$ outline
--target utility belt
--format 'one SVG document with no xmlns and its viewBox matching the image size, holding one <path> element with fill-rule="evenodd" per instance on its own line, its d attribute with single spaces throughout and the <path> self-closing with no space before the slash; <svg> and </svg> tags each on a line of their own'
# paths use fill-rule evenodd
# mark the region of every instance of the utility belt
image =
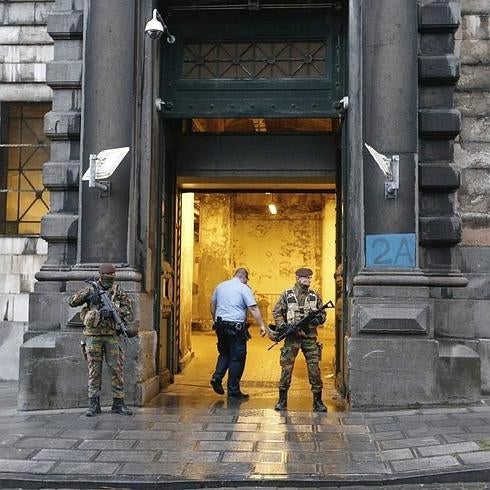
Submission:
<svg viewBox="0 0 490 490">
<path fill-rule="evenodd" d="M 219 316 L 213 326 L 215 330 L 223 332 L 229 335 L 237 335 L 247 330 L 249 325 L 245 322 L 235 322 L 223 320 Z"/>
<path fill-rule="evenodd" d="M 236 322 L 223 320 L 221 317 L 217 317 L 215 324 L 214 323 L 215 328 L 225 327 L 229 329 L 235 329 L 236 331 L 240 331 L 244 329 L 247 323 L 243 322 Z"/>
</svg>

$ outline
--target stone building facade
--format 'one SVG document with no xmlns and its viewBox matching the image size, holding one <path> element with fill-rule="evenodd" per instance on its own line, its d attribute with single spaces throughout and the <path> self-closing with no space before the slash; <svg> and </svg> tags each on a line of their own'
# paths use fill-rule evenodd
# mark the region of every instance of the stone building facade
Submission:
<svg viewBox="0 0 490 490">
<path fill-rule="evenodd" d="M 462 1 L 461 6 L 461 24 L 455 36 L 455 54 L 460 58 L 461 70 L 454 97 L 454 104 L 461 114 L 461 131 L 455 142 L 454 168 L 460 173 L 461 185 L 456 194 L 457 209 L 462 221 L 462 240 L 458 248 L 460 255 L 460 268 L 469 281 L 468 286 L 458 292 L 448 311 L 448 335 L 456 337 L 465 337 L 477 339 L 479 347 L 478 351 L 480 355 L 483 391 L 488 394 L 490 389 L 490 355 L 489 348 L 490 326 L 488 315 L 490 308 L 489 301 L 489 281 L 490 265 L 488 261 L 490 250 L 490 204 L 488 193 L 490 186 L 490 144 L 489 140 L 490 90 L 489 66 L 490 62 L 490 44 L 489 5 L 483 1 Z M 459 325 L 465 325 L 470 328 L 462 329 Z"/>
<path fill-rule="evenodd" d="M 202 156 L 214 152 L 212 139 L 201 138 L 207 145 L 200 159 L 179 141 L 198 141 L 179 134 L 178 120 L 236 117 L 239 101 L 230 99 L 227 107 L 202 107 L 198 98 L 170 106 L 164 98 L 173 91 L 171 58 L 176 47 L 147 39 L 142 33 L 154 7 L 162 11 L 181 46 L 195 15 L 219 15 L 227 19 L 253 18 L 259 36 L 261 19 L 278 11 L 276 19 L 299 18 L 319 9 L 338 31 L 337 94 L 349 96 L 347 110 L 301 108 L 296 99 L 280 114 L 274 112 L 283 100 L 280 85 L 274 95 L 278 99 L 260 112 L 252 101 L 241 117 L 327 117 L 343 121 L 331 148 L 322 141 L 322 152 L 341 155 L 341 170 L 319 168 L 304 145 L 304 160 L 310 162 L 303 174 L 294 172 L 296 160 L 271 169 L 284 180 L 271 185 L 307 181 L 312 176 L 336 180 L 336 195 L 343 208 L 339 261 L 343 268 L 343 321 L 337 328 L 337 387 L 353 407 L 379 407 L 472 402 L 489 390 L 489 314 L 490 245 L 488 191 L 490 156 L 489 127 L 489 7 L 484 0 L 379 0 L 316 2 L 240 2 L 238 15 L 226 9 L 225 2 L 58 0 L 51 2 L 7 2 L 2 5 L 3 22 L 0 32 L 22 45 L 23 26 L 13 18 L 37 19 L 33 13 L 45 8 L 46 29 L 38 37 L 54 48 L 51 60 L 45 51 L 46 81 L 38 79 L 39 100 L 52 100 L 52 108 L 45 118 L 44 130 L 51 140 L 50 160 L 44 164 L 44 184 L 50 193 L 50 211 L 43 217 L 40 235 L 47 244 L 47 254 L 29 298 L 28 328 L 21 348 L 19 406 L 20 410 L 84 405 L 84 368 L 76 350 L 80 327 L 65 300 L 101 262 L 112 261 L 118 265 L 118 278 L 134 298 L 141 335 L 128 351 L 130 402 L 144 404 L 178 371 L 175 349 L 180 263 L 174 251 L 178 238 L 178 210 L 172 207 L 184 169 L 221 182 L 239 181 L 257 169 L 251 163 L 230 176 L 217 163 Z M 88 154 L 119 146 L 131 146 L 131 152 L 111 178 L 110 197 L 103 196 L 79 179 L 88 166 Z M 383 178 L 363 143 L 387 155 L 400 155 L 400 187 L 397 199 L 385 199 Z M 386 251 L 369 247 L 377 242 L 398 248 L 398 256 L 414 257 L 413 263 L 375 262 Z M 200 40 L 234 38 L 222 22 L 222 32 L 199 31 Z M 246 162 L 233 141 L 223 139 L 219 149 Z M 39 367 L 44 359 L 51 362 L 53 374 L 47 378 Z M 61 375 L 69 367 L 75 375 L 69 384 Z M 12 90 L 23 91 L 21 79 L 12 82 Z M 293 31 L 298 38 L 308 38 L 308 33 Z M 208 171 L 215 163 L 216 175 L 204 174 Z M 257 149 L 256 161 L 266 160 Z M 258 106 L 264 93 L 255 95 Z M 35 68 L 33 78 L 43 71 Z"/>
</svg>

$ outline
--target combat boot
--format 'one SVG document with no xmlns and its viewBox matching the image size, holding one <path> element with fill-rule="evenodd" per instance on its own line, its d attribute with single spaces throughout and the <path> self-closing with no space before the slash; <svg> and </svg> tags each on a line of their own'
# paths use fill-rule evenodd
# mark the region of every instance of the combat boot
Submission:
<svg viewBox="0 0 490 490">
<path fill-rule="evenodd" d="M 274 408 L 274 409 L 278 411 L 285 410 L 287 409 L 287 390 L 279 390 L 279 399 L 277 403 Z"/>
<path fill-rule="evenodd" d="M 323 404 L 322 399 L 322 393 L 320 392 L 316 392 L 318 393 L 313 393 L 313 411 L 318 412 L 327 412 L 327 407 Z"/>
<path fill-rule="evenodd" d="M 112 412 L 117 413 L 123 415 L 131 415 L 134 413 L 124 404 L 124 399 L 120 398 L 113 398 L 112 411 Z"/>
<path fill-rule="evenodd" d="M 92 417 L 101 412 L 100 407 L 100 401 L 99 397 L 90 397 L 89 402 L 89 407 L 86 413 L 87 418 L 88 417 Z"/>
</svg>

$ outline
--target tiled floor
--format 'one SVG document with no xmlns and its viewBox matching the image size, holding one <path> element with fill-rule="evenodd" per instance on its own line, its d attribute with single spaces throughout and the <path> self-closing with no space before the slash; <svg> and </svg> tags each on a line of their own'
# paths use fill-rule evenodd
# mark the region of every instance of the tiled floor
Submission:
<svg viewBox="0 0 490 490">
<path fill-rule="evenodd" d="M 209 381 L 214 370 L 217 356 L 215 332 L 197 332 L 192 335 L 192 342 L 194 357 L 182 374 L 176 375 L 174 384 L 165 389 L 161 396 L 147 406 L 159 406 L 173 396 L 187 399 L 190 406 L 208 405 L 212 403 L 227 404 L 226 397 L 216 395 L 210 386 Z M 282 343 L 268 350 L 273 344 L 269 339 L 260 337 L 258 329 L 251 329 L 252 338 L 248 343 L 248 351 L 246 365 L 241 384 L 242 391 L 250 394 L 250 400 L 242 403 L 243 408 L 272 408 L 277 400 L 277 385 L 280 374 L 279 356 Z M 334 384 L 334 339 L 332 334 L 323 330 L 319 330 L 319 340 L 323 345 L 323 358 L 320 366 L 324 384 L 324 401 L 331 411 L 344 410 L 344 404 L 336 392 Z M 292 384 L 288 399 L 288 406 L 293 410 L 311 410 L 312 397 L 308 380 L 306 365 L 303 355 L 299 353 L 295 365 Z"/>
</svg>

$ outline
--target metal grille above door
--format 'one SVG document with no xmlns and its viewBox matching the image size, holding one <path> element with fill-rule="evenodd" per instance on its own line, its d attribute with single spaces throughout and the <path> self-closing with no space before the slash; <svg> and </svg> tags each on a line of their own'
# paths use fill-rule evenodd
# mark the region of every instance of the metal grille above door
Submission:
<svg viewBox="0 0 490 490">
<path fill-rule="evenodd" d="M 172 118 L 195 117 L 326 117 L 338 115 L 331 105 L 343 95 L 343 14 L 341 9 L 325 8 L 321 9 L 297 9 L 246 11 L 170 11 L 168 21 L 177 40 L 174 45 L 164 45 L 161 93 L 163 116 Z"/>
<path fill-rule="evenodd" d="M 183 69 L 182 79 L 213 79 L 254 80 L 263 78 L 267 79 L 318 78 L 324 78 L 326 74 L 326 42 L 280 42 L 258 43 L 223 42 L 223 43 L 208 43 L 188 44 L 184 45 Z"/>
</svg>

